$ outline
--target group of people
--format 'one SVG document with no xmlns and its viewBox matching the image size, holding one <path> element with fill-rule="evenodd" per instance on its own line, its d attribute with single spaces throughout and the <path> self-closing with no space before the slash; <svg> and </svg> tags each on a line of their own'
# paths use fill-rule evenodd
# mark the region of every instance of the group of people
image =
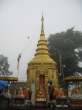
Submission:
<svg viewBox="0 0 82 110">
<path fill-rule="evenodd" d="M 62 88 L 58 88 L 54 87 L 51 83 L 48 87 L 48 90 L 49 100 L 55 99 L 57 97 L 61 97 L 65 96 L 65 94 Z"/>
<path fill-rule="evenodd" d="M 65 96 L 64 92 L 62 88 L 58 88 L 54 87 L 51 83 L 49 86 L 48 84 L 48 92 L 49 100 L 55 99 L 56 97 L 60 97 Z M 19 88 L 17 93 L 14 94 L 17 96 L 27 97 L 30 101 L 31 100 L 32 92 L 30 89 L 25 87 L 26 88 Z M 9 90 L 5 93 L 9 96 L 11 95 Z"/>
<path fill-rule="evenodd" d="M 72 88 L 68 88 L 68 95 L 71 96 L 82 96 L 82 94 L 81 87 L 77 86 L 76 86 Z"/>
<path fill-rule="evenodd" d="M 57 88 L 52 85 L 48 86 L 48 92 L 49 100 L 51 100 L 57 97 L 61 97 L 65 96 L 65 94 L 62 88 Z M 28 88 L 20 88 L 19 92 L 18 93 L 19 96 L 22 96 L 29 97 L 27 98 L 31 100 L 32 93 L 30 89 Z"/>
<path fill-rule="evenodd" d="M 27 99 L 31 100 L 31 94 L 32 94 L 30 89 L 28 88 L 24 88 L 26 87 L 22 88 L 17 89 L 19 90 L 14 90 L 13 94 L 12 91 L 9 89 L 4 89 L 0 90 L 0 95 L 3 95 L 10 98 L 13 96 L 24 97 L 29 98 Z"/>
<path fill-rule="evenodd" d="M 30 101 L 31 99 L 31 95 L 32 93 L 30 89 L 28 88 L 20 88 L 18 92 L 18 96 L 27 97 Z"/>
</svg>

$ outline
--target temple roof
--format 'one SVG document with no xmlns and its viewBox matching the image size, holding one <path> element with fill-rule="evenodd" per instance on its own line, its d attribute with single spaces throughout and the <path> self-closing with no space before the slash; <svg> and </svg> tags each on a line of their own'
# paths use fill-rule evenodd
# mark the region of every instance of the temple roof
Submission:
<svg viewBox="0 0 82 110">
<path fill-rule="evenodd" d="M 64 81 L 68 82 L 73 81 L 77 82 L 78 81 L 82 81 L 82 76 L 69 76 L 65 78 L 64 77 Z"/>
<path fill-rule="evenodd" d="M 56 61 L 55 63 L 54 61 L 49 55 L 47 43 L 47 40 L 45 39 L 44 26 L 44 18 L 42 14 L 41 23 L 42 21 L 41 25 L 41 29 L 40 38 L 38 42 L 36 52 L 34 58 L 28 63 L 54 63 L 55 65 Z"/>
<path fill-rule="evenodd" d="M 4 76 L 0 77 L 0 80 L 12 81 L 17 81 L 19 79 L 16 77 L 11 76 L 13 77 L 7 77 L 9 76 L 3 77 Z"/>
</svg>

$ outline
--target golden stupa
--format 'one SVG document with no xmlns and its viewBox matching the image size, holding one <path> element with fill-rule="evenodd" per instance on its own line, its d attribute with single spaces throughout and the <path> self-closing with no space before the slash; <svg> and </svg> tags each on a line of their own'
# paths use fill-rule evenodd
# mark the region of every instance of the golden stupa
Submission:
<svg viewBox="0 0 82 110">
<path fill-rule="evenodd" d="M 49 55 L 47 43 L 47 40 L 45 40 L 44 25 L 44 20 L 43 15 L 41 19 L 42 24 L 41 25 L 41 29 L 40 40 L 38 42 L 36 52 L 34 58 L 28 63 L 27 76 L 28 85 L 31 89 L 31 86 L 34 82 L 35 86 L 35 98 L 38 99 L 43 98 L 47 98 L 48 84 L 48 83 L 50 80 L 55 87 L 59 87 L 58 76 L 57 64 L 56 63 Z"/>
</svg>

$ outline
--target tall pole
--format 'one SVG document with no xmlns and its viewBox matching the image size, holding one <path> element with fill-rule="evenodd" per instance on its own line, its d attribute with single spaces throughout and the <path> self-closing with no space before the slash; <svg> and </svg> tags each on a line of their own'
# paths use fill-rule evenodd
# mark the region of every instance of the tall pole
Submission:
<svg viewBox="0 0 82 110">
<path fill-rule="evenodd" d="M 60 69 L 60 77 L 62 74 L 62 60 L 61 53 L 59 53 L 59 57 Z"/>
<path fill-rule="evenodd" d="M 18 76 L 19 74 L 19 69 L 20 65 L 21 53 L 18 55 L 17 62 L 17 66 Z"/>
<path fill-rule="evenodd" d="M 21 56 L 24 50 L 27 46 L 27 44 L 22 50 L 18 56 L 17 61 L 17 71 L 18 73 L 17 78 L 19 75 L 20 63 Z M 29 35 L 28 37 L 27 35 L 27 39 L 30 39 Z"/>
<path fill-rule="evenodd" d="M 59 60 L 60 68 L 59 66 L 60 70 L 60 74 L 62 85 L 64 81 L 64 76 L 63 69 L 62 56 L 60 52 L 59 55 Z"/>
</svg>

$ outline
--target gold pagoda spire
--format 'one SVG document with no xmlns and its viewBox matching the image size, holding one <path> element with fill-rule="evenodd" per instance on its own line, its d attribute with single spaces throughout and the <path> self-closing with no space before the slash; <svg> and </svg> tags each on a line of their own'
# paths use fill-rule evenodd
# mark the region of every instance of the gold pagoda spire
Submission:
<svg viewBox="0 0 82 110">
<path fill-rule="evenodd" d="M 42 21 L 41 28 L 41 35 L 44 35 L 44 18 L 42 13 L 41 23 Z"/>
<path fill-rule="evenodd" d="M 31 63 L 35 63 L 36 61 L 36 63 L 43 62 L 52 63 L 56 63 L 51 59 L 53 58 L 50 58 L 48 50 L 47 41 L 45 38 L 44 27 L 44 18 L 42 13 L 41 22 L 41 28 L 40 39 L 38 41 L 37 47 L 36 51 L 35 56 L 32 60 Z"/>
<path fill-rule="evenodd" d="M 44 27 L 44 18 L 42 13 L 41 23 L 41 27 L 40 40 L 39 39 L 36 51 L 36 54 L 34 55 L 48 55 L 49 54 L 48 51 L 47 42 L 45 38 Z"/>
<path fill-rule="evenodd" d="M 41 31 L 40 36 L 40 40 L 45 40 L 45 36 L 44 29 L 44 18 L 42 13 L 41 22 Z"/>
</svg>

